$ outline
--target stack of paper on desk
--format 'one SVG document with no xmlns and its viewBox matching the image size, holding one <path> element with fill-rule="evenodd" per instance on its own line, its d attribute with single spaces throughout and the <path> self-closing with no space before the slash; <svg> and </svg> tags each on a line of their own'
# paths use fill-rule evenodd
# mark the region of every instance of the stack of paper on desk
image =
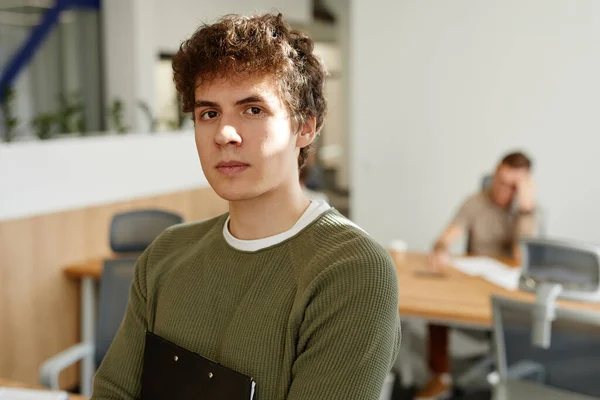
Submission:
<svg viewBox="0 0 600 400">
<path fill-rule="evenodd" d="M 479 276 L 488 281 L 496 285 L 509 290 L 516 290 L 518 287 L 519 279 L 521 272 L 521 268 L 512 268 L 492 258 L 486 257 L 459 257 L 452 259 L 451 265 L 455 268 L 466 274 L 473 276 Z"/>
<path fill-rule="evenodd" d="M 68 400 L 68 396 L 66 392 L 36 390 L 13 388 L 4 387 L 0 387 L 0 400 Z"/>
</svg>

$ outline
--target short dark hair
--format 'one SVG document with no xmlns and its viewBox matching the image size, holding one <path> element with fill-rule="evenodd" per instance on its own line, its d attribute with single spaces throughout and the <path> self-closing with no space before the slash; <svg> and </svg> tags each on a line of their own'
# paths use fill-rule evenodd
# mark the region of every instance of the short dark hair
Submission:
<svg viewBox="0 0 600 400">
<path fill-rule="evenodd" d="M 202 26 L 187 40 L 182 43 L 172 62 L 176 88 L 182 99 L 182 108 L 184 112 L 194 112 L 195 90 L 198 85 L 214 79 L 223 77 L 235 79 L 266 75 L 272 75 L 275 79 L 280 97 L 287 109 L 295 125 L 301 125 L 311 117 L 316 117 L 316 133 L 322 129 L 327 107 L 324 95 L 324 88 L 326 72 L 323 63 L 313 52 L 314 42 L 306 35 L 300 31 L 291 29 L 280 14 L 267 13 L 255 16 L 228 15 L 212 24 Z M 298 164 L 300 168 L 305 164 L 311 145 L 300 150 Z"/>
<path fill-rule="evenodd" d="M 519 152 L 512 152 L 506 155 L 501 161 L 501 165 L 506 165 L 512 168 L 525 168 L 529 170 L 532 169 L 532 163 L 531 159 L 522 152 L 518 151 Z"/>
</svg>

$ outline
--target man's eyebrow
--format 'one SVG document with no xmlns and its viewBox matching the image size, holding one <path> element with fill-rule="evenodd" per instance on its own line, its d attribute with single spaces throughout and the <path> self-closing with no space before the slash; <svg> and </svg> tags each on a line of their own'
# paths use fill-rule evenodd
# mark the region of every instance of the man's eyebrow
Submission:
<svg viewBox="0 0 600 400">
<path fill-rule="evenodd" d="M 237 106 L 246 104 L 251 103 L 266 103 L 266 100 L 262 96 L 258 95 L 252 95 L 247 97 L 240 100 L 236 101 L 235 105 Z M 204 100 L 199 100 L 195 102 L 195 108 L 203 107 L 207 107 L 218 108 L 220 107 L 218 103 L 210 101 Z"/>
<path fill-rule="evenodd" d="M 257 95 L 253 95 L 237 101 L 235 104 L 237 106 L 250 103 L 266 103 L 265 99 L 261 96 Z"/>
<path fill-rule="evenodd" d="M 204 107 L 209 107 L 218 108 L 219 106 L 217 103 L 209 101 L 203 100 L 199 100 L 195 102 L 195 108 Z"/>
</svg>

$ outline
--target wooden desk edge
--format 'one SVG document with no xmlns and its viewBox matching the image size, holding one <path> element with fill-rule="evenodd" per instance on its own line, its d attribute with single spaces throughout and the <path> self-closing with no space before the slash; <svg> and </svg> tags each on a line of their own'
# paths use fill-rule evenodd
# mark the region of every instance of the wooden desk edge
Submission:
<svg viewBox="0 0 600 400">
<path fill-rule="evenodd" d="M 84 278 L 91 277 L 97 280 L 100 279 L 103 269 L 104 261 L 113 259 L 139 257 L 139 253 L 124 253 L 120 254 L 116 254 L 108 255 L 103 257 L 93 258 L 71 264 L 65 266 L 63 270 L 67 277 L 76 280 L 80 280 Z"/>
<path fill-rule="evenodd" d="M 67 277 L 72 278 L 70 279 L 80 280 L 86 277 L 92 277 L 96 279 L 99 279 L 101 275 L 103 266 L 104 258 L 99 258 L 97 259 L 91 259 L 84 262 L 77 263 L 68 265 L 63 270 Z"/>
<path fill-rule="evenodd" d="M 438 314 L 420 311 L 409 308 L 404 308 L 401 304 L 399 307 L 399 313 L 401 318 L 412 319 L 420 319 L 432 324 L 438 324 L 448 326 L 459 326 L 472 327 L 475 329 L 490 329 L 492 326 L 492 318 L 474 318 L 470 316 L 460 315 L 461 314 L 454 315 Z"/>
</svg>

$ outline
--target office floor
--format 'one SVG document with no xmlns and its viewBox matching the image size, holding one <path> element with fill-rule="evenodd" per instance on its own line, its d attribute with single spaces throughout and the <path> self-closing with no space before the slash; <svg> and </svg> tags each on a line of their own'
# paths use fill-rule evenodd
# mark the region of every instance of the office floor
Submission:
<svg viewBox="0 0 600 400">
<path fill-rule="evenodd" d="M 465 394 L 465 393 L 456 392 L 446 399 L 448 400 L 491 400 L 491 391 L 484 389 L 478 389 L 471 392 Z M 392 400 L 413 400 L 416 393 L 416 388 L 409 388 L 411 389 L 402 388 L 397 378 L 392 398 Z"/>
<path fill-rule="evenodd" d="M 452 331 L 450 340 L 452 357 L 451 358 L 452 375 L 455 377 L 460 376 L 482 354 L 489 352 L 489 347 L 484 343 L 476 341 L 456 331 Z M 427 350 L 426 323 L 422 321 L 411 321 L 411 339 L 413 358 L 413 369 L 415 376 L 415 380 L 418 386 L 426 382 L 428 378 L 427 366 L 425 365 Z M 466 388 L 467 392 L 456 391 L 449 399 L 456 400 L 489 400 L 492 396 L 484 377 L 480 381 L 475 383 L 472 387 Z M 409 389 L 405 389 L 401 387 L 399 377 L 397 377 L 394 391 L 393 400 L 413 400 L 416 390 L 415 388 Z M 407 336 L 407 330 L 402 333 Z"/>
</svg>

